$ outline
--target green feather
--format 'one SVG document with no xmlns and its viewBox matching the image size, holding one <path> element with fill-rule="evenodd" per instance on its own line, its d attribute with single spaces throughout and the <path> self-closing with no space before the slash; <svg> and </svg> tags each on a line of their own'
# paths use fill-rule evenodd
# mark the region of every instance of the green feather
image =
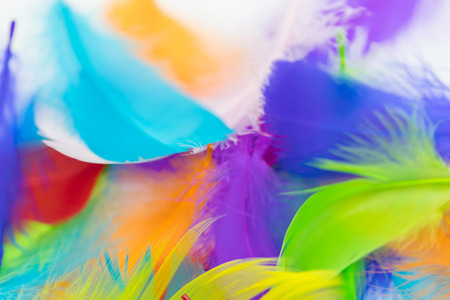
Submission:
<svg viewBox="0 0 450 300">
<path fill-rule="evenodd" d="M 336 274 L 388 243 L 407 236 L 415 230 L 441 217 L 445 206 L 450 202 L 450 171 L 435 150 L 433 138 L 434 129 L 425 118 L 417 114 L 409 115 L 399 111 L 389 110 L 387 115 L 377 114 L 378 120 L 388 134 L 383 136 L 377 135 L 373 125 L 364 126 L 365 136 L 351 136 L 354 145 L 339 147 L 335 153 L 341 160 L 318 160 L 315 164 L 317 168 L 361 176 L 359 178 L 319 188 L 305 203 L 299 210 L 290 225 L 285 236 L 279 264 L 286 268 L 300 270 L 334 270 Z"/>
</svg>

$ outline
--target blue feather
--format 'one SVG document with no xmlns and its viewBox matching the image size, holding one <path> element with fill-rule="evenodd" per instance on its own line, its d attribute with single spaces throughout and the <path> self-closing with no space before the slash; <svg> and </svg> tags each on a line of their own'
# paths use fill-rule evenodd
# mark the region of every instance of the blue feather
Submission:
<svg viewBox="0 0 450 300">
<path fill-rule="evenodd" d="M 6 233 L 11 237 L 13 232 L 10 229 L 14 204 L 19 192 L 20 170 L 17 150 L 16 147 L 16 117 L 14 105 L 15 98 L 13 86 L 14 82 L 9 65 L 10 61 L 12 57 L 11 46 L 15 25 L 14 20 L 11 24 L 9 42 L 4 53 L 3 62 L 0 77 L 0 169 L 0 233 L 1 237 L 0 246 L 0 262 L 3 256 L 3 239 Z"/>
<path fill-rule="evenodd" d="M 376 119 L 374 112 L 382 112 L 391 107 L 395 107 L 407 112 L 411 112 L 416 109 L 425 111 L 433 123 L 442 122 L 438 129 L 436 137 L 437 143 L 437 151 L 445 158 L 450 157 L 450 122 L 445 122 L 450 112 L 448 101 L 437 96 L 423 97 L 423 101 L 415 101 L 378 90 L 346 78 L 336 78 L 301 61 L 293 62 L 280 61 L 275 63 L 267 85 L 264 90 L 265 104 L 265 130 L 275 138 L 275 146 L 279 149 L 277 153 L 277 166 L 281 169 L 293 174 L 314 178 L 332 174 L 307 166 L 316 157 L 329 158 L 333 157 L 330 151 L 336 144 L 341 144 L 345 142 L 349 134 L 359 134 L 362 124 L 370 123 L 374 125 L 374 134 L 378 136 L 388 136 L 383 127 Z M 420 83 L 430 86 L 434 83 L 419 79 Z"/>
</svg>

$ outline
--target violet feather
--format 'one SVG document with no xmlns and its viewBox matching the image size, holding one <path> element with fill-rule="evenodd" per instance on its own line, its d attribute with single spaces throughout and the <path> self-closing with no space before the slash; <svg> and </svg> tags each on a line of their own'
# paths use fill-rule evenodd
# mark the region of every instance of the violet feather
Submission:
<svg viewBox="0 0 450 300">
<path fill-rule="evenodd" d="M 2 240 L 2 245 L 5 234 L 12 235 L 12 232 L 9 231 L 12 218 L 12 212 L 15 200 L 17 196 L 20 176 L 18 156 L 16 149 L 16 119 L 14 107 L 14 101 L 15 97 L 13 88 L 14 82 L 9 65 L 12 56 L 11 47 L 11 43 L 13 36 L 15 25 L 14 20 L 11 25 L 9 40 L 8 44 L 4 53 L 2 68 L 0 78 L 0 165 L 1 169 L 0 176 L 0 232 Z M 3 256 L 3 248 L 0 244 L 0 261 Z"/>
<path fill-rule="evenodd" d="M 355 29 L 359 27 L 367 31 L 367 39 L 366 50 L 374 43 L 385 41 L 393 38 L 412 21 L 417 5 L 418 7 L 419 0 L 349 0 L 348 3 L 351 7 L 359 9 L 359 13 L 349 21 L 350 28 L 348 37 L 350 40 L 354 38 Z"/>
<path fill-rule="evenodd" d="M 217 149 L 214 153 L 214 157 L 218 164 L 216 177 L 218 181 L 212 202 L 214 213 L 218 216 L 223 216 L 213 226 L 215 241 L 215 248 L 213 256 L 213 265 L 218 265 L 236 259 L 255 257 L 275 257 L 279 251 L 274 244 L 268 226 L 268 221 L 273 211 L 277 210 L 276 197 L 276 178 L 274 172 L 264 159 L 265 153 L 270 143 L 270 138 L 255 134 L 241 135 L 235 145 L 231 145 L 226 149 Z"/>
</svg>

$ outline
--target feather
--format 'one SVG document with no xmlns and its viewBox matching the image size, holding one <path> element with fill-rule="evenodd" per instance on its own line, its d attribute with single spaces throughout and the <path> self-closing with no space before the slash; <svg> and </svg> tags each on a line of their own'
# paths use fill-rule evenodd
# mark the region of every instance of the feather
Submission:
<svg viewBox="0 0 450 300">
<path fill-rule="evenodd" d="M 16 146 L 16 122 L 14 80 L 9 64 L 13 55 L 11 51 L 11 45 L 15 27 L 15 22 L 13 21 L 10 28 L 9 42 L 3 55 L 3 60 L 0 72 L 0 164 L 1 168 L 0 179 L 0 265 L 3 255 L 3 241 L 5 234 L 11 237 L 12 235 L 11 227 L 12 217 L 17 209 L 17 201 L 21 177 L 18 156 Z"/>
<path fill-rule="evenodd" d="M 348 21 L 350 29 L 348 33 L 348 38 L 352 39 L 362 38 L 361 36 L 357 36 L 358 34 L 365 35 L 367 40 L 366 41 L 365 50 L 367 50 L 374 44 L 393 39 L 403 29 L 411 22 L 414 16 L 414 13 L 420 1 L 418 0 L 409 1 L 401 0 L 387 1 L 367 0 L 363 1 L 359 0 L 348 0 L 350 6 L 355 8 L 360 12 Z"/>
<path fill-rule="evenodd" d="M 175 274 L 172 279 L 167 289 L 167 293 L 165 295 L 165 299 L 170 299 L 176 293 L 180 290 L 188 283 L 205 272 L 201 263 L 189 258 L 187 258 L 181 265 L 179 270 Z"/>
<path fill-rule="evenodd" d="M 366 274 L 366 285 L 363 290 L 362 299 L 398 299 L 401 297 L 397 292 L 393 279 L 393 273 L 392 269 L 386 267 L 381 263 L 376 260 L 367 257 L 365 266 Z"/>
<path fill-rule="evenodd" d="M 280 252 L 275 245 L 269 230 L 268 224 L 273 213 L 279 210 L 276 200 L 277 179 L 273 171 L 263 159 L 271 139 L 255 133 L 238 137 L 235 145 L 231 144 L 225 149 L 217 148 L 214 153 L 214 157 L 218 164 L 214 178 L 217 182 L 215 190 L 210 197 L 207 210 L 212 212 L 216 216 L 223 216 L 214 224 L 211 232 L 215 241 L 215 246 L 212 260 L 214 266 L 236 259 L 255 257 L 274 257 Z"/>
<path fill-rule="evenodd" d="M 23 112 L 19 115 L 18 143 L 20 149 L 31 147 L 42 144 L 42 137 L 38 134 L 38 130 L 35 123 L 35 100 L 33 96 L 28 104 L 25 108 Z"/>
<path fill-rule="evenodd" d="M 239 132 L 248 132 L 248 127 L 258 128 L 258 117 L 261 113 L 260 88 L 274 58 L 284 54 L 284 47 L 294 19 L 293 10 L 300 12 L 298 1 L 283 0 L 249 1 L 244 2 L 236 0 L 212 3 L 204 0 L 187 2 L 150 0 L 127 0 L 113 5 L 111 11 L 108 15 L 113 27 L 121 33 L 125 34 L 135 46 L 137 54 L 161 69 L 166 77 L 174 79 L 190 94 L 195 95 L 195 101 L 206 107 L 232 128 Z M 224 12 L 240 11 L 231 18 Z M 286 22 L 278 21 L 286 18 Z"/>
<path fill-rule="evenodd" d="M 450 270 L 448 266 L 440 265 L 425 265 L 420 267 L 411 268 L 407 271 L 399 271 L 395 273 L 395 277 L 393 279 L 395 286 L 396 293 L 406 299 L 448 299 L 450 292 L 448 285 L 450 277 Z"/>
<path fill-rule="evenodd" d="M 180 299 L 183 295 L 187 295 L 191 300 L 200 299 L 214 299 L 218 300 L 233 299 L 251 299 L 265 292 L 268 292 L 260 299 L 314 299 L 335 298 L 341 295 L 341 281 L 339 277 L 334 277 L 333 272 L 323 271 L 293 272 L 286 272 L 280 271 L 273 265 L 274 259 L 246 259 L 233 261 L 218 266 L 201 275 L 189 283 L 170 299 Z"/>
<path fill-rule="evenodd" d="M 347 134 L 361 134 L 360 125 L 370 121 L 373 133 L 381 137 L 390 135 L 372 112 L 376 111 L 385 111 L 387 107 L 394 106 L 412 114 L 414 109 L 425 110 L 434 124 L 439 124 L 436 138 L 439 153 L 446 159 L 450 154 L 449 149 L 448 126 L 447 117 L 449 112 L 448 100 L 437 94 L 429 95 L 429 91 L 418 91 L 423 101 L 417 101 L 375 89 L 348 78 L 336 78 L 316 68 L 310 66 L 300 61 L 294 62 L 279 61 L 275 64 L 268 83 L 264 89 L 265 104 L 264 129 L 274 137 L 274 146 L 277 150 L 277 167 L 290 173 L 313 178 L 333 175 L 308 165 L 316 157 L 333 158 L 329 151 L 335 144 L 342 144 L 348 141 Z M 417 79 L 415 86 L 416 90 L 421 90 L 418 85 L 426 85 L 428 89 L 435 88 L 443 92 L 444 87 L 433 80 Z"/>
<path fill-rule="evenodd" d="M 324 72 L 300 62 L 288 62 L 280 61 L 275 64 L 267 85 L 264 90 L 265 104 L 264 129 L 274 137 L 275 143 L 278 167 L 291 173 L 303 176 L 313 176 L 324 175 L 323 172 L 306 164 L 316 157 L 330 157 L 327 152 L 334 144 L 344 142 L 346 138 L 346 133 L 356 133 L 358 124 L 363 122 L 375 110 L 380 110 L 385 104 L 393 104 L 408 107 L 412 102 L 404 104 L 405 100 L 392 95 L 386 94 L 362 85 L 348 81 L 342 78 L 336 79 Z"/>
<path fill-rule="evenodd" d="M 419 229 L 442 218 L 442 209 L 448 205 L 448 192 L 450 184 L 450 171 L 435 150 L 433 140 L 433 129 L 421 114 L 410 115 L 392 110 L 388 115 L 378 114 L 378 121 L 384 125 L 388 136 L 371 135 L 372 131 L 369 124 L 367 138 L 363 139 L 357 136 L 353 136 L 355 143 L 351 145 L 338 147 L 335 155 L 345 160 L 318 159 L 314 165 L 318 168 L 346 173 L 363 177 L 318 188 L 316 193 L 309 198 L 296 214 L 286 234 L 280 259 L 281 266 L 303 270 L 329 269 L 339 273 L 357 261 L 389 243 L 409 236 Z"/>
<path fill-rule="evenodd" d="M 171 76 L 181 83 L 186 90 L 195 94 L 201 94 L 210 93 L 232 78 L 231 76 L 225 77 L 229 72 L 223 72 L 230 68 L 237 68 L 239 53 L 233 53 L 238 51 L 229 49 L 215 49 L 210 51 L 211 46 L 215 44 L 221 47 L 226 48 L 228 44 L 221 40 L 214 41 L 212 35 L 207 45 L 196 35 L 161 10 L 154 1 L 133 0 L 116 3 L 109 14 L 110 22 L 121 32 L 140 41 L 139 54 L 149 60 L 159 65 Z"/>
<path fill-rule="evenodd" d="M 364 260 L 359 260 L 349 266 L 344 270 L 341 273 L 343 285 L 343 294 L 345 295 L 345 299 L 361 299 L 361 295 L 363 294 L 366 284 L 365 279 L 366 272 L 365 271 Z"/>
<path fill-rule="evenodd" d="M 108 234 L 107 229 L 109 222 L 109 218 L 101 215 L 105 208 L 98 202 L 103 193 L 103 180 L 99 180 L 90 203 L 81 213 L 71 220 L 61 225 L 49 225 L 36 222 L 26 223 L 25 232 L 17 235 L 15 244 L 6 244 L 4 262 L 0 269 L 0 294 L 2 298 L 10 299 L 19 296 L 29 299 L 35 296 L 45 284 L 57 282 L 59 278 L 82 266 L 91 259 L 98 257 L 103 246 L 104 236 Z"/>
<path fill-rule="evenodd" d="M 382 71 L 389 78 L 386 83 L 391 84 L 397 63 L 401 61 L 411 66 L 411 60 L 405 61 L 406 53 L 411 53 L 419 49 L 422 54 L 421 39 L 415 40 L 412 31 L 416 34 L 424 27 L 429 25 L 429 19 L 437 17 L 431 14 L 432 11 L 442 9 L 441 1 L 437 1 L 432 7 L 421 0 L 344 0 L 342 1 L 329 1 L 336 6 L 322 13 L 320 17 L 331 19 L 330 25 L 335 23 L 334 36 L 326 43 L 320 44 L 306 56 L 307 61 L 335 70 L 342 61 L 341 50 L 345 49 L 347 65 L 347 74 L 354 73 L 357 80 L 367 77 L 367 83 L 373 86 L 375 76 L 371 71 Z M 401 51 L 395 51 L 399 43 L 406 41 L 402 46 L 407 47 Z M 396 53 L 402 55 L 394 59 L 389 55 Z M 324 34 L 325 30 L 313 32 Z M 344 44 L 346 48 L 340 47 Z M 378 85 L 382 90 L 383 86 Z"/>
<path fill-rule="evenodd" d="M 450 277 L 450 260 L 448 254 L 450 250 L 450 237 L 448 233 L 450 210 L 446 210 L 441 222 L 436 225 L 430 225 L 420 231 L 413 237 L 404 242 L 399 242 L 389 245 L 389 250 L 394 252 L 397 257 L 395 260 L 377 257 L 381 264 L 392 273 L 396 292 L 400 295 L 406 298 L 423 299 L 444 299 L 450 297 L 450 291 L 448 284 Z"/>
<path fill-rule="evenodd" d="M 82 210 L 90 197 L 96 181 L 104 166 L 97 164 L 90 164 L 67 157 L 52 149 L 43 145 L 23 146 L 20 152 L 20 161 L 24 183 L 22 187 L 22 192 L 23 198 L 20 204 L 19 210 L 21 219 L 33 220 L 50 224 L 60 223 L 74 216 Z"/>
<path fill-rule="evenodd" d="M 121 266 L 116 256 L 112 256 L 105 252 L 102 260 L 97 260 L 92 264 L 86 264 L 80 273 L 68 274 L 68 286 L 54 285 L 49 285 L 44 288 L 41 293 L 42 296 L 51 295 L 65 295 L 69 299 L 85 299 L 89 298 L 108 299 L 160 299 L 167 292 L 167 288 L 180 266 L 184 261 L 187 254 L 200 236 L 214 221 L 214 219 L 208 219 L 194 226 L 184 235 L 167 256 L 163 258 L 164 261 L 158 269 L 155 262 L 159 260 L 158 256 L 162 254 L 161 247 L 152 252 L 148 249 L 140 259 L 129 269 L 127 264 Z"/>
<path fill-rule="evenodd" d="M 85 20 L 71 11 L 68 7 L 58 1 L 53 6 L 48 17 L 49 43 L 55 57 L 49 60 L 55 64 L 55 79 L 48 84 L 36 103 L 36 118 L 39 129 L 48 140 L 48 145 L 76 159 L 101 163 L 108 162 L 134 162 L 153 159 L 175 153 L 184 152 L 187 148 L 194 147 L 225 139 L 230 130 L 217 118 L 162 80 L 155 70 L 130 56 L 124 46 L 106 33 L 100 33 L 90 28 Z M 77 154 L 74 149 L 80 149 Z"/>
<path fill-rule="evenodd" d="M 215 169 L 215 164 L 212 158 L 212 147 L 205 152 L 192 155 L 182 155 L 170 157 L 159 161 L 136 165 L 122 165 L 109 168 L 107 172 L 107 181 L 106 198 L 112 209 L 117 212 L 113 220 L 115 228 L 110 240 L 122 264 L 127 256 L 131 267 L 147 248 L 155 249 L 165 245 L 162 256 L 164 258 L 191 226 L 200 220 L 200 212 L 208 197 L 209 189 L 213 189 L 214 185 L 210 179 Z M 127 209 L 122 209 L 125 204 Z M 155 262 L 158 266 L 161 262 Z"/>
</svg>

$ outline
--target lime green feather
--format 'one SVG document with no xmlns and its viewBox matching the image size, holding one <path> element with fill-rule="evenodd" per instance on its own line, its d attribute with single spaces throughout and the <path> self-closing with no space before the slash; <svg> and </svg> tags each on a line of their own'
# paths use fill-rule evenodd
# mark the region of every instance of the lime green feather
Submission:
<svg viewBox="0 0 450 300">
<path fill-rule="evenodd" d="M 341 160 L 318 160 L 314 165 L 319 168 L 360 176 L 359 178 L 319 188 L 297 212 L 286 233 L 279 262 L 281 266 L 302 271 L 322 269 L 333 270 L 337 274 L 374 251 L 390 242 L 407 236 L 426 224 L 440 218 L 450 199 L 450 170 L 435 151 L 433 137 L 434 130 L 425 117 L 415 114 L 411 116 L 399 111 L 389 110 L 387 115 L 378 114 L 378 123 L 384 126 L 385 135 L 379 135 L 370 124 L 362 129 L 367 136 L 351 136 L 354 145 L 340 146 L 335 153 Z"/>
</svg>

